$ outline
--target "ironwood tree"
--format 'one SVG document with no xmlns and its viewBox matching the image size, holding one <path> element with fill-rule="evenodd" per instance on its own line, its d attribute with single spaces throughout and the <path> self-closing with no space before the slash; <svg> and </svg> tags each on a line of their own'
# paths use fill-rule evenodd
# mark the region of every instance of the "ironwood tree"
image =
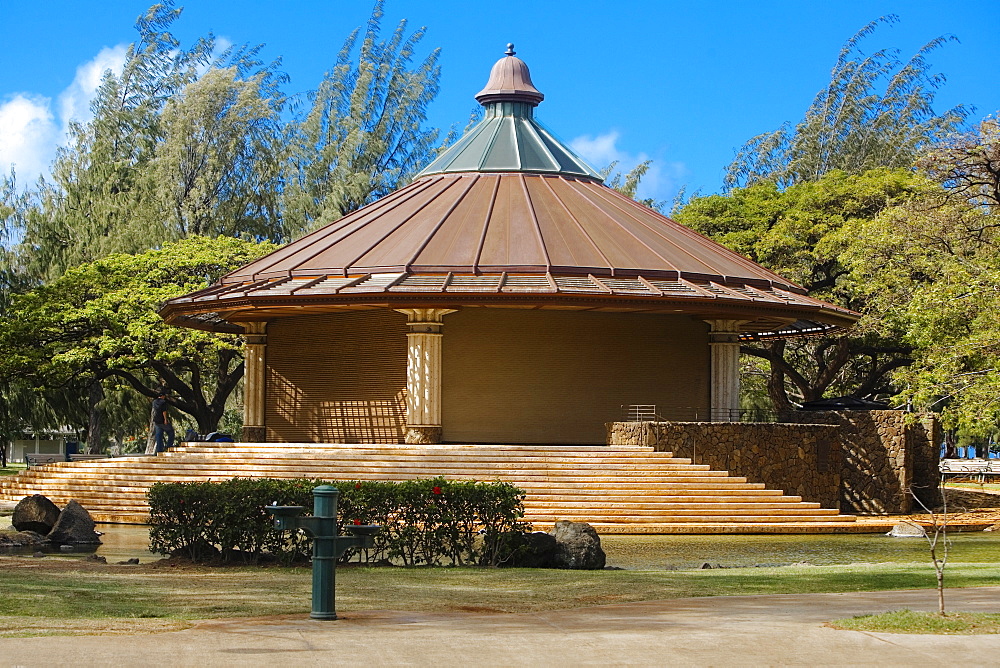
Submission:
<svg viewBox="0 0 1000 668">
<path fill-rule="evenodd" d="M 771 180 L 782 186 L 815 180 L 833 169 L 855 174 L 877 167 L 909 167 L 930 146 L 962 127 L 971 110 L 961 104 L 938 114 L 933 108 L 936 92 L 946 81 L 944 75 L 932 72 L 928 55 L 956 38 L 941 36 L 928 42 L 906 61 L 899 59 L 899 50 L 886 48 L 867 55 L 860 47 L 863 40 L 876 32 L 877 27 L 899 21 L 897 15 L 887 15 L 870 22 L 844 44 L 832 69 L 830 81 L 816 96 L 802 119 L 793 125 L 787 122 L 777 130 L 757 135 L 745 143 L 727 169 L 726 184 L 730 188 L 748 185 L 761 180 Z"/>
<path fill-rule="evenodd" d="M 331 70 L 324 77 L 318 89 L 310 95 L 307 112 L 288 127 L 289 156 L 285 168 L 285 184 L 282 196 L 284 223 L 294 237 L 343 216 L 407 184 L 434 157 L 440 146 L 438 129 L 424 127 L 427 108 L 438 93 L 440 73 L 438 48 L 417 63 L 412 64 L 426 28 L 407 33 L 407 22 L 402 19 L 387 39 L 381 39 L 383 0 L 378 0 L 363 33 L 359 27 L 346 39 Z"/>
</svg>

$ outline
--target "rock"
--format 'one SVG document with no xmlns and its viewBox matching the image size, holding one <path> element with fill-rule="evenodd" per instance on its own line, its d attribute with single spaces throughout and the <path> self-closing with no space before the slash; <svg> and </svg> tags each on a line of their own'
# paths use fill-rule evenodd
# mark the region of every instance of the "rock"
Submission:
<svg viewBox="0 0 1000 668">
<path fill-rule="evenodd" d="M 555 539 L 557 546 L 553 564 L 558 568 L 592 570 L 603 569 L 606 564 L 606 556 L 601 546 L 599 537 L 593 527 L 588 524 L 562 520 L 557 522 L 550 533 Z"/>
<path fill-rule="evenodd" d="M 708 562 L 704 562 L 698 567 L 701 569 L 711 569 L 714 567 Z"/>
<path fill-rule="evenodd" d="M 47 555 L 44 552 L 38 551 L 31 555 L 35 558 L 43 558 Z"/>
<path fill-rule="evenodd" d="M 95 523 L 88 512 L 76 500 L 71 500 L 60 514 L 58 519 L 48 536 L 49 541 L 54 544 L 100 544 L 101 542 L 95 529 Z"/>
<path fill-rule="evenodd" d="M 19 501 L 12 512 L 12 524 L 17 531 L 32 531 L 44 536 L 50 532 L 58 520 L 60 513 L 59 507 L 42 494 L 36 494 Z"/>
<path fill-rule="evenodd" d="M 926 537 L 926 531 L 919 525 L 909 522 L 899 522 L 885 535 L 892 537 L 917 537 L 919 538 Z"/>
<path fill-rule="evenodd" d="M 0 532 L 0 548 L 10 548 L 29 547 L 47 545 L 48 541 L 44 536 L 33 531 L 12 531 L 10 532 Z"/>
<path fill-rule="evenodd" d="M 551 535 L 541 531 L 522 535 L 511 560 L 511 565 L 516 567 L 537 568 L 556 568 L 554 561 L 557 549 L 556 539 Z"/>
<path fill-rule="evenodd" d="M 83 561 L 97 562 L 95 563 L 107 564 L 107 560 L 105 557 L 94 554 L 89 554 Z"/>
</svg>

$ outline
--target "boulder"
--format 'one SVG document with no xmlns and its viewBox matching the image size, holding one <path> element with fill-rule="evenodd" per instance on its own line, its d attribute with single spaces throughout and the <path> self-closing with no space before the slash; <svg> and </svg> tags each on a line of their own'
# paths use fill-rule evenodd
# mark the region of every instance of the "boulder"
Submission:
<svg viewBox="0 0 1000 668">
<path fill-rule="evenodd" d="M 892 537 L 917 537 L 919 538 L 926 537 L 926 531 L 920 525 L 910 522 L 899 522 L 885 535 Z"/>
<path fill-rule="evenodd" d="M 64 545 L 85 544 L 100 544 L 99 534 L 95 530 L 95 523 L 89 513 L 76 500 L 71 500 L 60 514 L 58 520 L 47 537 L 52 544 Z"/>
<path fill-rule="evenodd" d="M 586 523 L 573 522 L 562 520 L 557 522 L 550 533 L 555 539 L 557 545 L 553 563 L 556 568 L 594 570 L 603 569 L 606 564 L 606 556 L 601 546 L 600 539 L 593 527 Z"/>
<path fill-rule="evenodd" d="M 60 513 L 59 507 L 42 494 L 36 494 L 19 501 L 12 512 L 12 524 L 17 531 L 31 531 L 45 536 L 50 532 L 58 520 Z"/>
<path fill-rule="evenodd" d="M 15 532 L 0 531 L 0 548 L 15 548 L 44 546 L 48 544 L 46 537 L 33 531 L 13 531 Z"/>
<path fill-rule="evenodd" d="M 513 553 L 511 564 L 516 567 L 537 568 L 555 568 L 555 555 L 558 547 L 555 539 L 552 535 L 542 532 L 534 532 L 527 534 L 523 534 L 520 538 L 519 544 Z"/>
</svg>

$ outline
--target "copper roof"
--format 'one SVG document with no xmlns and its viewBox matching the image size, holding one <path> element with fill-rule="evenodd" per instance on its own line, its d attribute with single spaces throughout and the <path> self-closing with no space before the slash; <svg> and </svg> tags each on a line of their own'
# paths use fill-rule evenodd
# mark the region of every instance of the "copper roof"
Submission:
<svg viewBox="0 0 1000 668">
<path fill-rule="evenodd" d="M 401 307 L 408 305 L 506 306 L 688 313 L 699 317 L 739 319 L 749 336 L 813 333 L 855 322 L 858 314 L 808 297 L 803 289 L 749 260 L 603 185 L 594 171 L 548 134 L 539 132 L 531 112 L 535 103 L 523 97 L 537 94 L 525 65 L 510 52 L 494 68 L 485 91 L 487 114 L 482 123 L 426 169 L 415 182 L 223 277 L 216 285 L 167 302 L 161 312 L 169 322 L 219 331 L 240 331 L 231 323 L 342 308 Z"/>
</svg>

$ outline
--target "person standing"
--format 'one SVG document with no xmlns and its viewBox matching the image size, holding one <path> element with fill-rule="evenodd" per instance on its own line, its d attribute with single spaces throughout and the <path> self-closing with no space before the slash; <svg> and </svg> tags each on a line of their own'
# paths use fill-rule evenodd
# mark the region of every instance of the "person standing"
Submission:
<svg viewBox="0 0 1000 668">
<path fill-rule="evenodd" d="M 152 419 L 156 452 L 160 453 L 173 446 L 175 437 L 174 428 L 170 419 L 168 394 L 166 388 L 161 388 L 157 397 L 153 402 L 152 407 Z"/>
</svg>

